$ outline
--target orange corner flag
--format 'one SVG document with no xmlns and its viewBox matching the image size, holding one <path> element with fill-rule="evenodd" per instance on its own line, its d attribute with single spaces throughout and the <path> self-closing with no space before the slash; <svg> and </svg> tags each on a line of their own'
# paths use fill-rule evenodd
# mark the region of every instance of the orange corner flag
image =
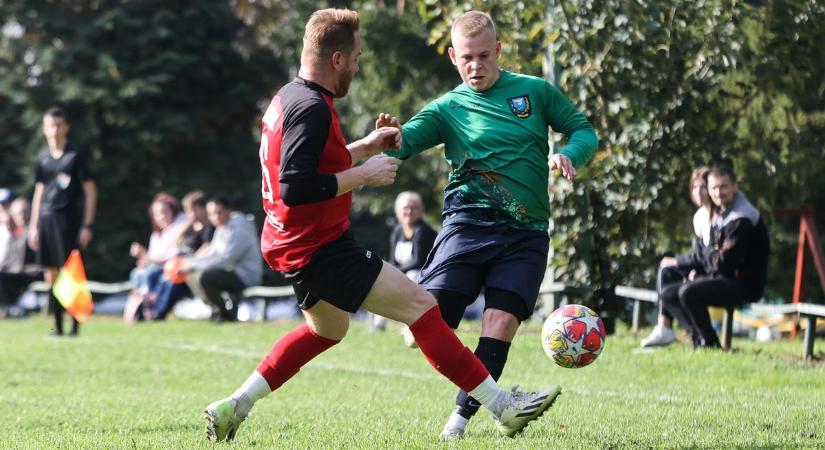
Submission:
<svg viewBox="0 0 825 450">
<path fill-rule="evenodd" d="M 56 298 L 63 306 L 77 321 L 82 323 L 86 321 L 88 317 L 94 309 L 91 294 L 86 283 L 86 275 L 83 263 L 80 254 L 78 250 L 73 250 L 60 271 L 54 284 L 52 290 Z"/>
</svg>

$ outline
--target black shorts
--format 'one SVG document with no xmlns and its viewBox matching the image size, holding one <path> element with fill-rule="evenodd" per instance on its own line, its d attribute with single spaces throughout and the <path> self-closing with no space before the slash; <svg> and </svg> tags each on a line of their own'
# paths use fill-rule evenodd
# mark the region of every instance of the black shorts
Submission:
<svg viewBox="0 0 825 450">
<path fill-rule="evenodd" d="M 455 292 L 473 300 L 477 297 L 482 287 L 495 288 L 515 293 L 525 303 L 511 306 L 501 304 L 485 305 L 509 312 L 523 320 L 533 313 L 540 286 L 546 270 L 549 246 L 549 235 L 544 231 L 518 230 L 503 225 L 487 226 L 459 223 L 448 223 L 441 230 L 420 274 L 419 283 L 428 290 L 438 290 Z"/>
<path fill-rule="evenodd" d="M 59 212 L 55 212 L 43 211 L 39 217 L 38 223 L 39 243 L 39 250 L 37 254 L 37 263 L 43 267 L 50 268 L 59 268 L 63 266 L 71 250 L 78 248 L 77 239 L 77 235 L 79 230 L 76 219 L 67 214 Z"/>
<path fill-rule="evenodd" d="M 301 309 L 306 310 L 315 305 L 319 300 L 323 300 L 345 311 L 353 313 L 358 310 L 378 277 L 383 265 L 382 259 L 376 254 L 359 246 L 355 241 L 352 232 L 348 231 L 338 239 L 326 244 L 316 251 L 307 265 L 297 270 L 283 273 L 286 280 L 291 283 Z"/>
</svg>

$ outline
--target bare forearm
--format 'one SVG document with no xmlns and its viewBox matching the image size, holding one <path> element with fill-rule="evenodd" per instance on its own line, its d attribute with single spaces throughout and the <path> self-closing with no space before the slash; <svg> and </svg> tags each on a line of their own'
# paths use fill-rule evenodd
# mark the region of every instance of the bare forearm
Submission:
<svg viewBox="0 0 825 450">
<path fill-rule="evenodd" d="M 336 196 L 340 196 L 349 192 L 365 184 L 365 177 L 361 166 L 356 166 L 336 174 L 338 185 Z"/>
<path fill-rule="evenodd" d="M 40 213 L 40 209 L 43 190 L 43 186 L 42 183 L 36 183 L 32 201 L 31 215 L 30 220 L 30 228 L 36 230 L 38 226 Z"/>
<path fill-rule="evenodd" d="M 369 149 L 365 144 L 363 138 L 347 144 L 347 148 L 352 156 L 353 166 L 362 161 L 370 156 Z M 339 186 L 340 184 L 340 178 L 339 180 Z M 340 196 L 340 189 L 339 194 Z"/>
<path fill-rule="evenodd" d="M 84 201 L 83 225 L 90 225 L 94 224 L 94 220 L 96 215 L 97 193 L 95 182 L 87 182 L 83 184 L 84 192 Z"/>
</svg>

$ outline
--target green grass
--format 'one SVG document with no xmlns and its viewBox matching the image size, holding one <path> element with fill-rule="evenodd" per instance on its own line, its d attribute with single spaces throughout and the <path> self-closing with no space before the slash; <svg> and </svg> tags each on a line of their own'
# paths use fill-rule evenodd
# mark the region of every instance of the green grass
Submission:
<svg viewBox="0 0 825 450">
<path fill-rule="evenodd" d="M 452 407 L 455 389 L 426 363 L 418 351 L 405 348 L 397 332 L 369 334 L 364 324 L 355 322 L 344 342 L 319 357 L 277 392 L 257 404 L 233 443 L 219 448 L 468 448 L 573 448 L 596 449 L 657 448 L 825 448 L 825 363 L 802 361 L 799 340 L 761 344 L 735 338 L 736 352 L 707 351 L 693 352 L 686 343 L 649 353 L 637 351 L 638 338 L 625 329 L 608 339 L 605 351 L 592 367 L 565 370 L 552 364 L 540 350 L 537 323 L 520 330 L 501 383 L 530 389 L 553 383 L 561 384 L 564 392 L 551 411 L 514 440 L 499 436 L 486 412 L 481 412 L 470 425 L 464 441 L 441 444 L 436 438 Z M 49 322 L 44 319 L 0 322 L 0 425 L 0 448 L 28 449 L 129 448 L 207 448 L 201 415 L 204 405 L 233 391 L 251 372 L 276 339 L 298 322 L 215 325 L 209 323 L 174 321 L 126 326 L 113 319 L 96 317 L 83 327 L 81 338 L 47 338 Z M 478 323 L 462 324 L 460 336 L 473 349 Z"/>
</svg>

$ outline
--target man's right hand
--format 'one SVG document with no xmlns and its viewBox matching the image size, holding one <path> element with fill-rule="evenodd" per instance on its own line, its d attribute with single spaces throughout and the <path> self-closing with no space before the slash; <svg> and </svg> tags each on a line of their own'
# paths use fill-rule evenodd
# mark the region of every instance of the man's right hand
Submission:
<svg viewBox="0 0 825 450">
<path fill-rule="evenodd" d="M 385 155 L 380 154 L 370 158 L 359 167 L 362 172 L 363 180 L 363 185 L 368 186 L 381 186 L 388 185 L 394 182 L 398 168 L 399 160 Z"/>
</svg>

